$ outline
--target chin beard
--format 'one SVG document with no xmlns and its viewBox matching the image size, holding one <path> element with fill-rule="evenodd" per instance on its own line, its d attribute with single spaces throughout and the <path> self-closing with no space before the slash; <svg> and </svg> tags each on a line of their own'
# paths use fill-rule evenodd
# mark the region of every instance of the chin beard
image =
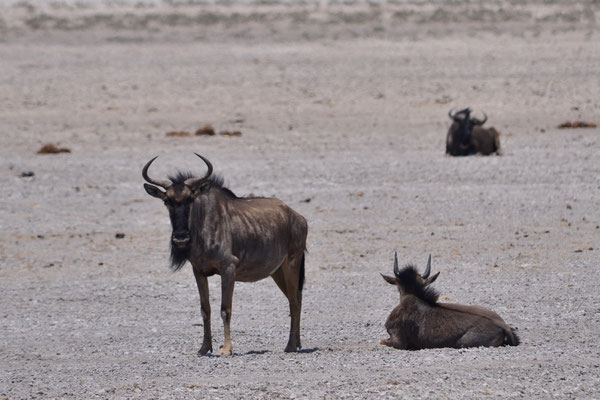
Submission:
<svg viewBox="0 0 600 400">
<path fill-rule="evenodd" d="M 189 247 L 181 248 L 176 247 L 171 242 L 171 249 L 170 258 L 171 264 L 170 268 L 175 272 L 181 269 L 188 259 L 189 251 Z"/>
</svg>

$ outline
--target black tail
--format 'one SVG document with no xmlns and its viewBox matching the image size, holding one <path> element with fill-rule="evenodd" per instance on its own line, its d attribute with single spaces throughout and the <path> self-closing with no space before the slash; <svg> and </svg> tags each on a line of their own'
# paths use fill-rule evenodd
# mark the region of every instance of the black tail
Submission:
<svg viewBox="0 0 600 400">
<path fill-rule="evenodd" d="M 305 254 L 303 251 L 302 255 L 301 264 L 299 275 L 299 284 L 298 286 L 300 293 L 303 289 L 303 287 L 305 279 Z"/>
</svg>

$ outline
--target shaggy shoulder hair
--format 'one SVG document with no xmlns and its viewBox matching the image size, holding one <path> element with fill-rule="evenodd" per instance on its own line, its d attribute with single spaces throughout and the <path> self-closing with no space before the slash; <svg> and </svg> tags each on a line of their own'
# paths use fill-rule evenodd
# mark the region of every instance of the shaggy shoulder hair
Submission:
<svg viewBox="0 0 600 400">
<path fill-rule="evenodd" d="M 214 174 L 209 178 L 205 187 L 205 191 L 211 188 L 217 188 L 228 195 L 234 198 L 238 198 L 231 190 L 224 185 L 224 179 L 221 175 Z M 186 180 L 192 178 L 197 178 L 194 174 L 188 171 L 178 171 L 175 175 L 167 177 L 174 184 L 182 184 Z"/>
</svg>

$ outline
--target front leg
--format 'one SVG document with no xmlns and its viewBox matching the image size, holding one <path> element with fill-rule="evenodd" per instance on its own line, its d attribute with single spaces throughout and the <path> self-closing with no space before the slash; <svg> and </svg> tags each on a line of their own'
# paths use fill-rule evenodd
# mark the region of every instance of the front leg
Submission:
<svg viewBox="0 0 600 400">
<path fill-rule="evenodd" d="M 196 268 L 193 268 L 194 274 L 199 292 L 201 304 L 201 312 L 203 320 L 203 326 L 204 330 L 203 343 L 198 353 L 200 355 L 206 355 L 210 350 L 211 354 L 213 350 L 212 347 L 211 320 L 211 312 L 209 298 L 209 289 L 207 277 L 197 272 Z"/>
<path fill-rule="evenodd" d="M 232 263 L 221 271 L 222 300 L 221 307 L 221 316 L 224 326 L 224 344 L 220 355 L 232 355 L 232 342 L 230 332 L 230 327 L 233 295 L 235 280 L 235 265 Z"/>
<path fill-rule="evenodd" d="M 384 345 L 398 349 L 404 350 L 408 349 L 408 346 L 406 342 L 400 335 L 394 334 L 390 334 L 390 337 L 387 339 L 381 339 L 380 344 Z"/>
</svg>

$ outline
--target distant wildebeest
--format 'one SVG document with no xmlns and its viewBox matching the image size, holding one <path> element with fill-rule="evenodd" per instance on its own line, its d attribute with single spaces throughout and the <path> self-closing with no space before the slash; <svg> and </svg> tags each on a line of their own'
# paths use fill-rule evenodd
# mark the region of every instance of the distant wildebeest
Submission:
<svg viewBox="0 0 600 400">
<path fill-rule="evenodd" d="M 152 196 L 163 200 L 169 212 L 173 231 L 171 238 L 171 268 L 178 271 L 188 259 L 192 266 L 200 297 L 204 331 L 203 343 L 199 351 L 200 356 L 212 351 L 211 314 L 207 277 L 216 274 L 221 275 L 221 315 L 224 325 L 224 344 L 221 351 L 222 356 L 232 354 L 230 330 L 234 281 L 253 282 L 271 276 L 289 301 L 291 324 L 289 339 L 285 351 L 293 352 L 300 348 L 300 323 L 303 285 L 305 274 L 305 255 L 307 231 L 307 223 L 304 218 L 281 201 L 275 198 L 239 197 L 223 185 L 223 179 L 212 175 L 213 167 L 209 160 L 197 154 L 206 163 L 208 170 L 204 177 L 196 177 L 189 173 L 180 172 L 166 180 L 154 180 L 148 176 L 148 170 L 155 157 L 144 166 L 142 176 L 149 184 L 144 184 L 145 190 Z"/>
<path fill-rule="evenodd" d="M 469 107 L 452 114 L 452 110 L 450 110 L 448 115 L 453 121 L 448 131 L 446 141 L 446 154 L 454 156 L 465 156 L 474 154 L 489 155 L 493 153 L 500 155 L 501 153 L 499 133 L 494 127 L 484 128 L 482 126 L 487 120 L 487 115 L 483 113 L 485 119 L 481 120 L 470 117 L 471 111 Z"/>
<path fill-rule="evenodd" d="M 430 255 L 424 275 L 419 274 L 414 266 L 408 265 L 399 271 L 397 255 L 395 253 L 394 268 L 394 277 L 382 275 L 386 282 L 396 286 L 400 292 L 401 300 L 388 317 L 385 326 L 390 337 L 382 340 L 381 344 L 400 349 L 419 350 L 417 349 L 450 347 L 457 348 L 487 346 L 515 345 L 519 344 L 519 339 L 515 332 L 494 312 L 481 307 L 446 303 L 438 303 L 438 293 L 428 286 L 438 278 L 440 272 L 430 277 L 431 267 L 431 257 Z"/>
</svg>

